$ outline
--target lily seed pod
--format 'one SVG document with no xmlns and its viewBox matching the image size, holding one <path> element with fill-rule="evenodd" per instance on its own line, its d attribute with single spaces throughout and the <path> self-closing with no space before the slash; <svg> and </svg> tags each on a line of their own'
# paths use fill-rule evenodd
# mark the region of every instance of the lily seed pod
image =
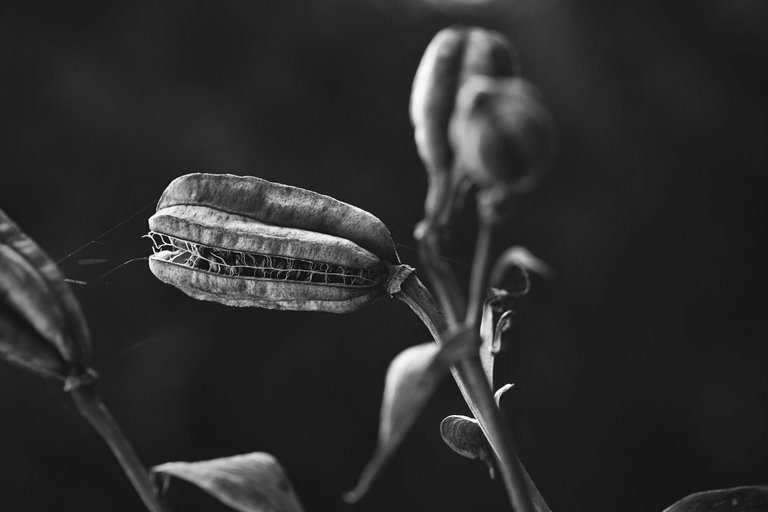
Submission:
<svg viewBox="0 0 768 512">
<path fill-rule="evenodd" d="M 90 336 L 86 322 L 78 302 L 55 264 L 32 239 L 25 235 L 7 215 L 0 210 L 0 356 L 40 375 L 68 380 L 68 386 L 91 379 L 91 375 L 87 369 L 87 360 L 90 355 Z"/>
<path fill-rule="evenodd" d="M 417 148 L 428 172 L 429 186 L 425 209 L 427 218 L 434 218 L 451 213 L 453 196 L 457 185 L 451 176 L 454 160 L 454 152 L 449 141 L 448 131 L 450 119 L 454 111 L 457 92 L 467 78 L 478 74 L 490 76 L 505 77 L 515 75 L 517 67 L 517 60 L 513 50 L 507 39 L 501 34 L 476 27 L 464 27 L 458 26 L 444 29 L 437 33 L 425 51 L 414 80 L 410 105 L 410 111 Z"/>
<path fill-rule="evenodd" d="M 481 188 L 495 188 L 516 193 L 526 192 L 536 184 L 550 157 L 554 143 L 553 121 L 536 88 L 527 81 L 519 77 L 504 79 L 480 76 L 473 76 L 467 80 L 459 91 L 455 113 L 451 121 L 450 132 L 453 145 L 458 154 L 459 164 L 468 177 Z"/>
<path fill-rule="evenodd" d="M 379 219 L 359 208 L 318 193 L 253 177 L 243 177 L 226 174 L 188 174 L 170 183 L 159 200 L 156 213 L 149 219 L 150 237 L 155 244 L 154 253 L 149 259 L 150 270 L 161 280 L 178 288 L 192 297 L 232 306 L 249 306 L 276 309 L 321 311 L 343 313 L 359 309 L 400 284 L 392 281 L 405 279 L 389 231 Z"/>
</svg>

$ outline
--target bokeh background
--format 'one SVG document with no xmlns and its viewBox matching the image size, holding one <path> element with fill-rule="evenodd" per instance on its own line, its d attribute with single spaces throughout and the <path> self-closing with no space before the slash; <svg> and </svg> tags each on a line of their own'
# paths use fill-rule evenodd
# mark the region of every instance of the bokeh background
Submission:
<svg viewBox="0 0 768 512">
<path fill-rule="evenodd" d="M 540 87 L 557 119 L 561 148 L 549 178 L 523 202 L 503 241 L 524 245 L 555 268 L 554 280 L 536 279 L 515 326 L 516 344 L 503 360 L 501 375 L 517 384 L 507 412 L 517 432 L 523 461 L 554 511 L 658 511 L 692 491 L 768 481 L 768 329 L 765 262 L 768 83 L 768 10 L 758 0 L 642 1 L 517 0 L 468 8 L 459 2 L 388 0 L 233 2 L 4 2 L 0 10 L 0 206 L 55 258 L 69 277 L 89 284 L 75 287 L 94 332 L 94 360 L 105 399 L 148 466 L 172 460 L 196 460 L 263 450 L 280 458 L 308 511 L 508 510 L 501 483 L 489 480 L 482 464 L 463 459 L 442 445 L 437 428 L 444 415 L 467 412 L 452 382 L 445 382 L 377 487 L 355 508 L 340 503 L 340 494 L 353 486 L 375 443 L 379 404 L 387 364 L 404 347 L 429 340 L 428 334 L 402 303 L 385 299 L 361 312 L 345 316 L 235 309 L 195 301 L 152 277 L 144 260 L 118 265 L 150 253 L 145 221 L 166 184 L 180 174 L 198 170 L 250 174 L 323 192 L 373 212 L 390 227 L 404 261 L 417 263 L 411 228 L 421 217 L 426 178 L 414 147 L 407 108 L 411 82 L 422 52 L 436 31 L 453 23 L 474 23 L 502 31 L 516 44 L 525 76 Z M 0 368 L 0 510 L 137 511 L 142 506 L 104 444 L 66 401 L 60 387 L 4 363 Z M 467 275 L 473 239 L 471 212 L 457 234 L 451 256 L 460 273 Z M 174 483 L 177 510 L 220 510 L 204 494 Z"/>
</svg>

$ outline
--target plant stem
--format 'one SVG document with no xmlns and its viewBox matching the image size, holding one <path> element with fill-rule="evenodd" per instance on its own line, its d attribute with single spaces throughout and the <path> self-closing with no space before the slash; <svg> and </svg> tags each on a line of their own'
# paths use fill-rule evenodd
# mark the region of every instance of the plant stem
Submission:
<svg viewBox="0 0 768 512">
<path fill-rule="evenodd" d="M 459 318 L 466 306 L 462 290 L 454 273 L 442 256 L 442 247 L 445 237 L 439 229 L 430 224 L 429 220 L 425 219 L 417 226 L 414 235 L 418 243 L 418 250 L 420 261 L 429 263 L 423 265 L 429 281 L 433 284 L 438 301 L 448 319 L 449 325 L 457 325 Z"/>
<path fill-rule="evenodd" d="M 474 258 L 470 283 L 469 298 L 469 302 L 466 313 L 465 322 L 466 326 L 472 328 L 478 328 L 481 321 L 488 283 L 493 242 L 495 231 L 494 227 L 488 223 L 480 223 Z"/>
<path fill-rule="evenodd" d="M 462 360 L 450 369 L 467 404 L 483 430 L 498 460 L 504 483 L 515 511 L 520 512 L 551 512 L 517 458 L 511 430 L 496 406 L 492 393 L 478 358 Z M 450 327 L 431 294 L 413 273 L 405 281 L 396 297 L 405 302 L 419 317 L 439 344 L 442 334 Z M 535 505 L 531 504 L 533 496 Z"/>
<path fill-rule="evenodd" d="M 102 437 L 107 443 L 147 508 L 151 512 L 166 512 L 165 508 L 159 502 L 153 486 L 144 467 L 138 458 L 133 448 L 102 401 L 96 388 L 95 381 L 75 387 L 69 391 L 73 400 L 79 411 Z"/>
</svg>

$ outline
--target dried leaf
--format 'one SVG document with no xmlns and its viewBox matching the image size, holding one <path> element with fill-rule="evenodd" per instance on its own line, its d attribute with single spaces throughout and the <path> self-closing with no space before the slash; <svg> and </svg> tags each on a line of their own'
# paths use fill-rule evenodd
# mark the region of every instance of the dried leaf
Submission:
<svg viewBox="0 0 768 512">
<path fill-rule="evenodd" d="M 33 240 L 23 233 L 13 221 L 0 210 L 0 316 L 0 355 L 11 361 L 39 374 L 64 379 L 84 375 L 90 351 L 90 338 L 88 328 L 78 302 L 56 265 Z"/>
<path fill-rule="evenodd" d="M 302 507 L 294 490 L 282 467 L 272 455 L 261 452 L 252 453 L 197 462 L 170 462 L 152 468 L 152 473 L 176 477 L 191 483 L 204 490 L 228 506 L 240 512 L 303 512 Z"/>
<path fill-rule="evenodd" d="M 482 345 L 480 351 L 480 357 L 483 368 L 490 385 L 494 387 L 493 377 L 494 373 L 493 369 L 495 356 L 507 347 L 509 340 L 506 335 L 511 327 L 514 316 L 512 309 L 518 298 L 527 294 L 530 289 L 529 270 L 544 275 L 551 275 L 551 268 L 531 254 L 528 250 L 520 246 L 513 246 L 505 251 L 497 260 L 491 273 L 490 283 L 491 287 L 484 305 L 480 331 L 482 340 Z"/>
<path fill-rule="evenodd" d="M 452 363 L 476 353 L 479 342 L 477 335 L 471 330 L 462 330 L 455 333 L 440 345 L 425 343 L 408 348 L 395 357 L 388 368 L 381 410 L 378 441 L 375 453 L 363 471 L 358 483 L 354 489 L 344 494 L 343 499 L 348 503 L 355 503 L 363 497 L 401 443 L 407 433 L 447 372 Z"/>
<path fill-rule="evenodd" d="M 732 488 L 706 491 L 692 494 L 680 500 L 664 510 L 663 512 L 768 512 L 768 486 L 744 486 Z"/>
<path fill-rule="evenodd" d="M 492 450 L 476 419 L 460 415 L 452 415 L 443 419 L 440 426 L 440 431 L 443 441 L 455 452 L 469 459 L 478 459 L 484 462 L 488 466 L 490 477 L 495 478 Z"/>
</svg>

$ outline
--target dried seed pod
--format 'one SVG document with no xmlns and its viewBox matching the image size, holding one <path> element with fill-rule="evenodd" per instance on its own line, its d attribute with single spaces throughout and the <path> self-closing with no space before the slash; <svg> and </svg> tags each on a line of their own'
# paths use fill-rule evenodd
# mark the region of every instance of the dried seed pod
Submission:
<svg viewBox="0 0 768 512">
<path fill-rule="evenodd" d="M 150 269 L 159 279 L 180 289 L 194 298 L 236 306 L 253 306 L 273 309 L 312 310 L 342 313 L 356 310 L 375 300 L 386 291 L 391 276 L 399 275 L 396 265 L 399 261 L 390 234 L 382 222 L 370 213 L 322 194 L 253 177 L 242 177 L 224 174 L 189 174 L 176 179 L 167 187 L 158 204 L 157 211 L 149 220 L 150 235 L 155 245 L 155 252 L 149 259 Z"/>
<path fill-rule="evenodd" d="M 491 478 L 494 476 L 492 450 L 476 419 L 460 415 L 450 415 L 442 420 L 440 427 L 441 436 L 445 443 L 455 452 L 469 459 L 480 459 L 488 465 Z"/>
<path fill-rule="evenodd" d="M 455 106 L 457 92 L 462 84 L 468 77 L 478 74 L 492 76 L 511 76 L 516 73 L 517 59 L 511 46 L 505 37 L 499 33 L 475 27 L 458 27 L 445 28 L 437 33 L 425 51 L 414 79 L 410 105 L 410 111 L 418 151 L 428 171 L 429 186 L 425 209 L 427 218 L 441 218 L 444 222 L 452 209 L 451 203 L 458 184 L 451 176 L 455 153 L 449 142 L 448 128 Z"/>
<path fill-rule="evenodd" d="M 0 210 L 0 356 L 41 375 L 63 379 L 86 377 L 87 360 L 90 354 L 90 337 L 88 328 L 78 302 L 55 264 L 32 239 L 25 235 L 13 221 Z"/>
<path fill-rule="evenodd" d="M 462 168 L 472 181 L 482 188 L 499 188 L 517 193 L 524 192 L 536 184 L 550 157 L 554 143 L 553 121 L 538 92 L 532 84 L 519 77 L 504 79 L 480 76 L 472 76 L 464 84 L 458 94 L 455 113 L 451 121 L 450 132 L 452 141 Z"/>
</svg>

